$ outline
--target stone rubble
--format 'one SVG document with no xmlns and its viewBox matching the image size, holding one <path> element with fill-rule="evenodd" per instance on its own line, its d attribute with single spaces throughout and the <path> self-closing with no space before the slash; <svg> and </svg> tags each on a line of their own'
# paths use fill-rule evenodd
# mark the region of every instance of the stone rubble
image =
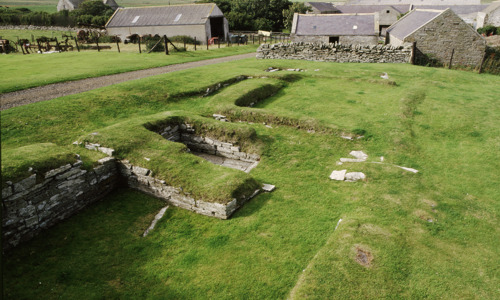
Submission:
<svg viewBox="0 0 500 300">
<path fill-rule="evenodd" d="M 155 217 L 151 224 L 148 228 L 143 234 L 142 236 L 145 237 L 155 228 L 156 224 L 164 215 L 169 206 L 165 206 L 167 207 L 163 207 Z"/>
</svg>

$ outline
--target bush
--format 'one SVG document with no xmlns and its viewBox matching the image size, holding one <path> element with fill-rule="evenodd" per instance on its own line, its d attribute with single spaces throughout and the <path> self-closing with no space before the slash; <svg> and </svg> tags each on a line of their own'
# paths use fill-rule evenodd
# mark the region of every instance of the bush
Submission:
<svg viewBox="0 0 500 300">
<path fill-rule="evenodd" d="M 184 41 L 188 44 L 195 44 L 195 41 L 193 37 L 183 35 L 179 35 L 179 36 L 168 37 L 168 39 L 172 42 L 180 43 L 184 43 Z M 199 45 L 200 45 L 200 41 L 196 41 L 196 44 Z"/>
<path fill-rule="evenodd" d="M 165 51 L 164 42 L 163 44 L 162 38 L 158 36 L 153 36 L 155 37 L 148 37 L 145 42 L 146 44 L 146 48 L 149 52 L 156 44 L 156 47 L 151 51 L 154 52 L 161 52 Z"/>
<path fill-rule="evenodd" d="M 498 28 L 492 25 L 487 25 L 487 26 L 480 28 L 477 29 L 477 32 L 481 34 L 483 34 L 487 36 L 497 34 L 500 28 L 499 26 Z"/>
</svg>

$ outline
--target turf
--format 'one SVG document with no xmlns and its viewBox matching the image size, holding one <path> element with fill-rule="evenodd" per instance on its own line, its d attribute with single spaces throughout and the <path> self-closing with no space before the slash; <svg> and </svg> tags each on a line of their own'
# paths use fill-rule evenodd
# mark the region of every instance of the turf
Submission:
<svg viewBox="0 0 500 300">
<path fill-rule="evenodd" d="M 247 53 L 255 51 L 257 45 L 249 45 L 207 50 L 176 52 L 168 56 L 163 53 L 154 53 L 148 54 L 130 53 L 102 52 L 91 51 L 79 52 L 67 52 L 42 55 L 33 54 L 27 55 L 1 55 L 0 60 L 2 68 L 9 76 L 4 78 L 0 83 L 0 93 L 4 93 L 54 83 L 126 72 L 131 71 L 201 60 Z"/>
<path fill-rule="evenodd" d="M 497 187 L 500 108 L 497 100 L 499 92 L 498 77 L 459 71 L 390 64 L 339 64 L 281 60 L 248 60 L 161 75 L 80 94 L 2 111 L 2 152 L 39 143 L 50 143 L 65 147 L 73 141 L 89 134 L 156 120 L 163 114 L 182 113 L 210 124 L 209 113 L 224 108 L 232 122 L 253 130 L 262 143 L 260 164 L 249 175 L 257 180 L 277 185 L 276 192 L 256 196 L 229 220 L 221 221 L 171 207 L 152 233 L 145 238 L 139 238 L 163 202 L 128 190 L 120 191 L 6 255 L 5 285 L 7 298 L 33 298 L 43 294 L 45 298 L 163 298 L 273 299 L 398 298 L 499 298 L 499 271 L 497 262 L 499 253 L 498 220 L 500 192 Z M 353 183 L 332 181 L 327 177 L 333 169 L 365 172 L 367 180 Z M 341 157 L 347 157 L 350 150 L 364 150 L 369 156 L 367 163 L 335 165 Z M 240 75 L 253 77 L 230 85 L 207 97 L 200 96 L 209 87 Z M 284 80 L 285 76 L 296 72 L 263 72 L 271 65 L 275 67 L 304 69 L 299 78 Z M 236 104 L 245 94 L 257 95 L 260 101 L 252 108 Z M 419 169 L 417 174 L 394 168 L 393 164 Z M 389 84 L 378 76 L 386 71 L 395 84 Z M 260 88 L 267 85 L 276 87 L 273 93 L 262 93 Z M 344 140 L 341 135 L 365 136 L 360 139 Z M 250 120 L 267 117 L 266 125 Z M 117 129 L 115 141 L 124 146 Z M 385 164 L 374 164 L 383 156 Z M 147 154 L 149 147 L 138 145 Z M 311 126 L 303 129 L 300 121 Z"/>
</svg>

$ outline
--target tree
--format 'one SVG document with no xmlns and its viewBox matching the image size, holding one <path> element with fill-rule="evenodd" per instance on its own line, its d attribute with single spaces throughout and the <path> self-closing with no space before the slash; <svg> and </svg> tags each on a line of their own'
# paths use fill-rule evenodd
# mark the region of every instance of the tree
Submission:
<svg viewBox="0 0 500 300">
<path fill-rule="evenodd" d="M 89 1 L 84 1 L 84 2 L 80 4 L 78 8 L 71 12 L 72 15 L 79 16 L 83 15 L 100 16 L 111 16 L 114 12 L 112 8 L 108 5 L 104 4 L 102 0 L 93 0 Z"/>
<path fill-rule="evenodd" d="M 301 14 L 305 13 L 309 11 L 312 11 L 310 6 L 306 6 L 304 3 L 294 2 L 288 9 L 284 9 L 282 12 L 284 24 L 284 27 L 289 30 L 291 29 L 293 20 L 294 13 L 301 13 Z"/>
</svg>

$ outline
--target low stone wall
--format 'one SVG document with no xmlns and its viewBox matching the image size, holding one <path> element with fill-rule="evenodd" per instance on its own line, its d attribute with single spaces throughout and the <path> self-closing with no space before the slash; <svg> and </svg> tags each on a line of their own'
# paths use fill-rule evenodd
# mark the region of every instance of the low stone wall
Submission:
<svg viewBox="0 0 500 300">
<path fill-rule="evenodd" d="M 183 193 L 181 188 L 172 187 L 167 185 L 165 181 L 154 178 L 151 170 L 144 168 L 131 165 L 128 161 L 124 160 L 119 163 L 119 168 L 121 175 L 127 179 L 128 186 L 164 200 L 173 205 L 182 208 L 204 215 L 223 219 L 227 219 L 240 207 L 247 201 L 259 193 L 259 189 L 250 195 L 246 195 L 240 199 L 234 199 L 227 204 L 213 203 L 195 199 Z"/>
<path fill-rule="evenodd" d="M 186 144 L 190 150 L 228 158 L 248 162 L 255 162 L 260 159 L 259 155 L 242 152 L 239 146 L 236 146 L 230 143 L 220 141 L 207 137 L 198 136 L 194 134 L 194 130 L 190 124 L 182 124 L 178 125 L 166 126 L 156 132 L 169 141 L 180 142 Z"/>
<path fill-rule="evenodd" d="M 81 168 L 83 164 L 80 160 L 73 164 L 68 164 L 59 168 L 49 171 L 42 175 L 35 174 L 16 183 L 10 183 L 7 187 L 2 189 L 3 219 L 2 217 L 3 237 L 2 235 L 4 249 L 10 248 L 37 235 L 40 231 L 47 228 L 76 213 L 89 204 L 99 200 L 116 188 L 119 179 L 118 172 L 114 158 L 109 157 L 99 160 L 99 165 L 89 172 Z"/>
<path fill-rule="evenodd" d="M 71 31 L 76 32 L 83 29 L 84 28 L 70 27 L 43 26 L 27 25 L 7 25 L 3 26 L 0 26 L 0 30 L 41 30 L 62 31 Z"/>
<path fill-rule="evenodd" d="M 294 59 L 316 61 L 322 61 L 346 63 L 350 62 L 359 63 L 409 63 L 412 55 L 412 49 L 411 45 L 400 46 L 382 45 L 349 45 L 316 43 L 300 43 L 295 43 L 263 44 L 258 48 L 256 57 L 262 59 Z"/>
<path fill-rule="evenodd" d="M 118 161 L 111 156 L 98 161 L 99 165 L 90 171 L 81 168 L 83 164 L 81 160 L 49 171 L 42 175 L 35 174 L 16 183 L 8 183 L 8 186 L 2 189 L 2 230 L 3 248 L 7 249 L 15 246 L 34 237 L 41 231 L 50 227 L 76 213 L 91 203 L 101 199 L 119 186 L 120 181 L 124 181 L 128 186 L 164 200 L 173 205 L 204 215 L 223 219 L 227 219 L 248 200 L 258 194 L 260 190 L 256 190 L 251 194 L 236 198 L 225 204 L 208 202 L 195 199 L 184 193 L 180 187 L 173 187 L 168 185 L 162 180 L 154 178 L 152 171 L 141 167 L 131 165 L 128 161 Z M 248 155 L 229 143 L 218 146 L 220 142 L 214 141 L 215 151 L 248 160 Z M 115 150 L 92 144 L 85 147 L 111 155 Z M 178 139 L 187 134 L 180 131 L 181 124 L 176 130 L 171 129 L 168 133 Z M 186 138 L 190 141 L 199 140 L 196 136 L 190 135 Z M 191 128 L 184 125 L 186 131 Z M 259 157 L 248 154 L 254 158 Z"/>
</svg>

